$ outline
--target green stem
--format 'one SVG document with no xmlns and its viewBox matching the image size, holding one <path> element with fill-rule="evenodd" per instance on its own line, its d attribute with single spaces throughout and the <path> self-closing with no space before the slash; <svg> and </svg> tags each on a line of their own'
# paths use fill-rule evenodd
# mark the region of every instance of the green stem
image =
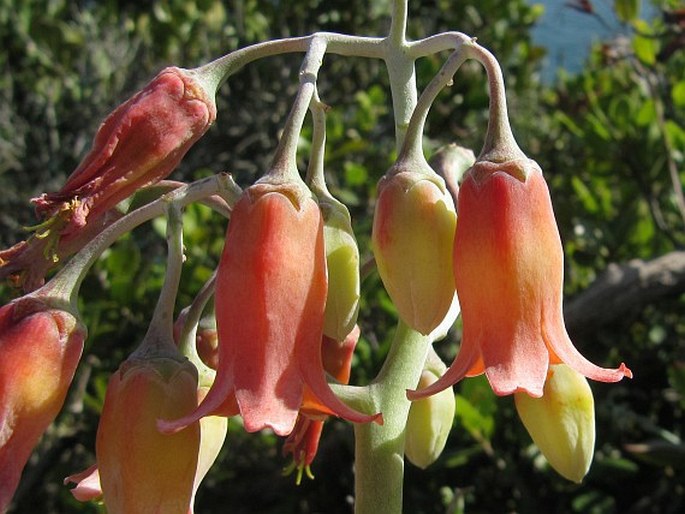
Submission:
<svg viewBox="0 0 685 514">
<path fill-rule="evenodd" d="M 459 46 L 448 59 L 423 92 L 416 105 L 407 130 L 405 140 L 398 160 L 405 159 L 410 159 L 419 160 L 425 162 L 423 151 L 423 133 L 427 116 L 430 109 L 437 96 L 442 89 L 451 83 L 453 77 L 457 70 L 467 58 L 461 50 L 462 46 Z"/>
<path fill-rule="evenodd" d="M 132 357 L 155 356 L 165 354 L 175 355 L 179 353 L 174 343 L 173 330 L 174 312 L 175 304 L 181 277 L 184 258 L 183 253 L 183 229 L 181 208 L 176 204 L 168 202 L 166 211 L 167 217 L 167 226 L 166 235 L 168 251 L 165 277 L 153 315 L 146 334 L 140 346 L 133 352 Z"/>
<path fill-rule="evenodd" d="M 328 52 L 340 55 L 374 58 L 384 58 L 383 38 L 364 37 L 325 32 L 318 32 L 311 35 L 292 38 L 278 39 L 255 44 L 232 52 L 194 70 L 205 77 L 207 86 L 218 88 L 232 75 L 251 62 L 267 57 L 288 53 L 304 52 L 308 50 L 313 39 L 325 41 Z"/>
<path fill-rule="evenodd" d="M 405 428 L 411 403 L 406 396 L 406 390 L 414 388 L 418 383 L 430 345 L 430 339 L 413 330 L 400 321 L 398 325 L 390 351 L 378 376 L 370 386 L 374 403 L 374 409 L 383 413 L 384 422 L 382 426 L 375 424 L 355 424 L 355 514 L 402 514 L 402 493 L 403 489 Z"/>
<path fill-rule="evenodd" d="M 315 91 L 317 77 L 327 46 L 326 40 L 318 38 L 313 38 L 303 61 L 300 72 L 300 86 L 285 124 L 283 134 L 275 153 L 271 170 L 269 170 L 268 177 L 263 177 L 270 182 L 289 182 L 295 180 L 301 180 L 296 167 L 297 148 L 301 130 Z"/>
<path fill-rule="evenodd" d="M 205 364 L 200 357 L 197 350 L 197 329 L 203 313 L 209 301 L 215 292 L 216 276 L 216 269 L 211 277 L 207 280 L 201 289 L 195 297 L 191 305 L 182 312 L 181 316 L 184 320 L 183 327 L 179 339 L 179 350 L 185 356 L 195 365 L 198 371 L 198 386 L 203 387 L 210 387 L 214 380 L 216 374 L 215 371 Z"/>
<path fill-rule="evenodd" d="M 417 100 L 417 94 L 415 68 L 415 57 L 409 54 L 410 45 L 406 40 L 407 14 L 407 0 L 393 0 L 393 6 L 390 33 L 384 41 L 385 47 L 385 61 L 389 76 L 395 124 L 396 146 L 399 151 L 404 140 L 406 130 Z"/>
<path fill-rule="evenodd" d="M 464 46 L 464 50 L 468 57 L 479 61 L 486 70 L 490 95 L 489 116 L 485 142 L 477 161 L 500 163 L 521 159 L 528 159 L 518 146 L 512 132 L 508 117 L 506 101 L 506 94 L 503 75 L 499 63 L 492 53 L 475 42 Z"/>
<path fill-rule="evenodd" d="M 393 0 L 391 19 L 391 24 L 388 39 L 391 42 L 392 46 L 401 47 L 406 44 L 406 33 L 408 17 L 408 4 L 407 0 Z"/>
<path fill-rule="evenodd" d="M 326 111 L 327 107 L 320 99 L 316 85 L 315 86 L 310 106 L 310 110 L 312 117 L 312 140 L 310 158 L 307 171 L 306 182 L 312 190 L 318 196 L 330 196 L 326 183 L 324 169 L 324 163 L 326 136 Z"/>
<path fill-rule="evenodd" d="M 224 199 L 231 198 L 234 204 L 241 193 L 240 189 L 228 174 L 219 174 L 192 183 L 174 190 L 154 201 L 139 208 L 115 222 L 91 241 L 80 251 L 46 284 L 31 295 L 51 296 L 56 299 L 61 298 L 69 305 L 70 310 L 77 312 L 77 302 L 80 286 L 88 271 L 103 252 L 125 233 L 129 232 L 143 223 L 164 214 L 170 201 L 182 206 L 198 201 L 218 192 Z"/>
</svg>

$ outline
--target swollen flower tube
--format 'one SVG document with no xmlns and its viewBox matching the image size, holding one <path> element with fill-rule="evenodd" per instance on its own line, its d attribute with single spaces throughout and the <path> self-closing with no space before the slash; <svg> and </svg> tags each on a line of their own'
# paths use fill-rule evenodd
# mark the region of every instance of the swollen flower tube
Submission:
<svg viewBox="0 0 685 514">
<path fill-rule="evenodd" d="M 443 377 L 427 388 L 407 393 L 412 400 L 436 393 L 466 377 L 485 373 L 494 392 L 500 396 L 524 391 L 534 397 L 541 397 L 550 364 L 564 363 L 588 378 L 604 382 L 617 382 L 625 376 L 632 377 L 632 373 L 623 363 L 616 369 L 601 368 L 584 358 L 573 345 L 564 326 L 562 306 L 563 268 L 563 251 L 548 189 L 539 166 L 532 160 L 516 160 L 502 163 L 478 162 L 468 173 L 459 191 L 459 223 L 456 231 L 454 251 L 455 282 L 462 310 L 463 334 L 461 347 L 454 361 Z"/>
<path fill-rule="evenodd" d="M 218 270 L 215 301 L 219 346 L 219 360 L 216 379 L 202 404 L 190 415 L 174 421 L 160 421 L 160 428 L 167 432 L 173 432 L 204 416 L 219 412 L 234 394 L 247 431 L 253 432 L 269 427 L 278 435 L 287 435 L 293 430 L 302 401 L 305 384 L 333 414 L 358 422 L 379 421 L 379 415 L 364 415 L 352 409 L 336 397 L 326 381 L 321 352 L 323 318 L 327 287 L 322 218 L 318 205 L 311 197 L 296 186 L 259 183 L 247 189 L 234 208 Z"/>
<path fill-rule="evenodd" d="M 23 469 L 36 443 L 55 418 L 62 406 L 82 353 L 87 330 L 75 316 L 64 310 L 51 306 L 49 301 L 34 297 L 22 297 L 0 308 L 0 512 L 4 512 L 12 499 Z"/>
</svg>

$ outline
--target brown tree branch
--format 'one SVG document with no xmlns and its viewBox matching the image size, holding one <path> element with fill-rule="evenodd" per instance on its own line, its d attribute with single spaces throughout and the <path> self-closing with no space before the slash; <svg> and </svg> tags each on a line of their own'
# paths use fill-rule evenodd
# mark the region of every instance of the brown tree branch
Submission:
<svg viewBox="0 0 685 514">
<path fill-rule="evenodd" d="M 678 295 L 685 292 L 685 251 L 674 251 L 649 261 L 635 259 L 623 264 L 612 264 L 585 290 L 567 302 L 564 311 L 567 327 L 571 333 L 584 332 L 615 321 L 629 313 L 638 311 L 645 306 L 661 299 Z"/>
</svg>

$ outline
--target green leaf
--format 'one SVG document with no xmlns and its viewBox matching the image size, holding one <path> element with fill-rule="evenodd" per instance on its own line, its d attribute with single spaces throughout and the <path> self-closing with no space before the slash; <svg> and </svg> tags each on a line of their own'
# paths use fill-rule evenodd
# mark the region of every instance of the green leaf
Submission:
<svg viewBox="0 0 685 514">
<path fill-rule="evenodd" d="M 586 211 L 590 213 L 596 213 L 600 210 L 598 202 L 591 191 L 583 181 L 579 177 L 574 175 L 571 179 L 571 181 L 575 194 L 582 203 Z"/>
<path fill-rule="evenodd" d="M 496 398 L 484 376 L 480 376 L 463 381 L 461 394 L 457 394 L 456 413 L 457 420 L 460 422 L 464 429 L 472 435 L 477 441 L 488 440 L 492 437 L 495 427 L 494 415 L 497 409 Z"/>
<path fill-rule="evenodd" d="M 615 0 L 614 7 L 617 16 L 622 22 L 627 23 L 637 18 L 639 14 L 640 10 L 640 0 Z"/>
<path fill-rule="evenodd" d="M 638 35 L 633 39 L 633 49 L 638 59 L 647 65 L 654 65 L 656 62 L 656 55 L 658 52 L 658 44 L 656 39 L 646 37 Z"/>
<path fill-rule="evenodd" d="M 638 126 L 643 127 L 650 125 L 656 121 L 656 113 L 654 101 L 652 99 L 648 99 L 641 105 L 635 117 L 635 122 Z"/>
<path fill-rule="evenodd" d="M 346 162 L 344 166 L 345 176 L 345 180 L 349 186 L 358 186 L 363 184 L 367 182 L 368 177 L 368 173 L 365 167 L 353 162 Z"/>
<path fill-rule="evenodd" d="M 672 99 L 675 106 L 680 107 L 685 107 L 685 80 L 682 80 L 675 84 L 671 92 Z"/>
</svg>

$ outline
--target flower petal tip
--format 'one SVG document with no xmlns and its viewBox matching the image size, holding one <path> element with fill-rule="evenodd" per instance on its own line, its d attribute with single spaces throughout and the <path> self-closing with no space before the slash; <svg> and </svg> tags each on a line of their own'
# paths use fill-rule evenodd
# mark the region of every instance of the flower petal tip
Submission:
<svg viewBox="0 0 685 514">
<path fill-rule="evenodd" d="M 619 372 L 623 373 L 623 377 L 631 379 L 633 378 L 633 374 L 632 370 L 628 368 L 625 364 L 626 363 L 621 363 L 619 367 Z"/>
<path fill-rule="evenodd" d="M 439 392 L 445 388 L 437 388 L 432 385 L 421 389 L 406 389 L 406 395 L 408 400 L 413 401 L 419 400 L 430 396 Z"/>
<path fill-rule="evenodd" d="M 172 435 L 179 432 L 195 421 L 194 419 L 189 422 L 186 418 L 182 418 L 177 420 L 173 420 L 157 419 L 156 425 L 159 432 L 168 435 Z"/>
</svg>

